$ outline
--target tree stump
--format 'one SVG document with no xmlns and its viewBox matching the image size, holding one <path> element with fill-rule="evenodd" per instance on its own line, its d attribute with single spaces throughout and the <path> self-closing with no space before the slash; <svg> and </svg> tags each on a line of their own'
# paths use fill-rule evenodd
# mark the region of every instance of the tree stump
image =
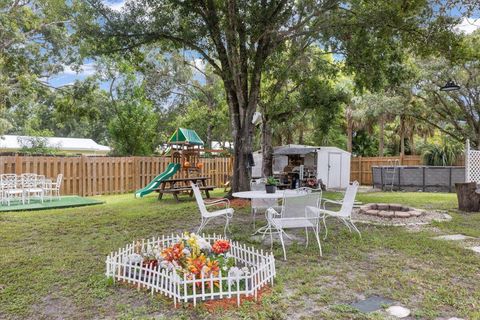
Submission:
<svg viewBox="0 0 480 320">
<path fill-rule="evenodd" d="M 457 196 L 458 200 L 459 210 L 469 212 L 480 212 L 480 193 L 477 192 L 477 185 L 474 181 L 469 183 L 457 183 L 455 184 Z"/>
</svg>

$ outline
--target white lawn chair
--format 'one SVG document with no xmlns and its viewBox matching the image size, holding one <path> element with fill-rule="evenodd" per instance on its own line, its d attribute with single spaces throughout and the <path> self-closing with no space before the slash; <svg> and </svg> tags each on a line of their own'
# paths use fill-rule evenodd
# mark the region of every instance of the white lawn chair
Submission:
<svg viewBox="0 0 480 320">
<path fill-rule="evenodd" d="M 256 216 L 257 212 L 265 213 L 266 210 L 271 207 L 275 208 L 277 211 L 278 205 L 277 199 L 251 199 L 251 207 L 253 222 L 253 227 L 255 230 L 256 224 Z M 264 191 L 265 189 L 266 181 L 265 177 L 260 179 L 250 181 L 250 191 Z"/>
<path fill-rule="evenodd" d="M 343 198 L 345 197 L 345 191 L 342 191 L 341 194 L 342 199 L 334 200 L 332 199 L 324 198 L 321 200 L 329 203 L 334 204 L 341 206 L 343 202 Z M 356 201 L 355 200 L 353 208 L 359 208 L 363 203 L 360 201 Z"/>
<path fill-rule="evenodd" d="M 60 190 L 62 182 L 63 176 L 63 174 L 58 174 L 57 177 L 56 182 L 52 182 L 49 180 L 45 183 L 44 190 L 44 194 L 46 194 L 50 199 L 51 202 L 54 196 L 59 200 L 60 200 Z"/>
<path fill-rule="evenodd" d="M 31 197 L 38 197 L 42 203 L 44 199 L 45 177 L 40 175 L 30 173 L 26 173 L 21 175 L 22 183 L 22 187 L 24 196 L 29 204 Z"/>
<path fill-rule="evenodd" d="M 321 192 L 311 192 L 299 191 L 298 196 L 292 197 L 284 197 L 282 204 L 282 208 L 280 214 L 272 208 L 268 209 L 266 214 L 270 229 L 270 237 L 273 244 L 272 229 L 275 229 L 279 235 L 282 246 L 284 258 L 286 261 L 286 252 L 283 238 L 284 232 L 286 236 L 288 236 L 285 232 L 286 229 L 290 229 L 305 228 L 306 236 L 306 246 L 308 246 L 308 228 L 312 228 L 319 247 L 320 255 L 322 257 L 322 251 L 319 236 L 319 215 L 311 210 L 310 207 L 317 208 L 320 204 L 321 196 Z"/>
<path fill-rule="evenodd" d="M 0 177 L 1 192 L 2 198 L 2 203 L 6 202 L 9 207 L 12 200 L 17 199 L 21 199 L 23 205 L 25 202 L 24 193 L 22 189 L 18 187 L 18 179 L 16 174 L 2 174 Z"/>
<path fill-rule="evenodd" d="M 325 235 L 324 240 L 327 237 L 328 231 L 326 224 L 326 217 L 334 217 L 338 219 L 344 223 L 348 228 L 350 232 L 354 229 L 359 235 L 361 238 L 361 233 L 352 221 L 351 218 L 352 211 L 355 203 L 355 199 L 357 192 L 359 184 L 356 180 L 347 187 L 344 198 L 341 202 L 329 200 L 325 200 L 323 204 L 323 209 L 313 209 L 311 210 L 317 212 L 324 217 L 322 217 L 325 228 Z M 325 208 L 325 203 L 341 204 L 341 207 L 339 211 L 332 211 Z"/>
<path fill-rule="evenodd" d="M 233 217 L 234 210 L 230 207 L 230 203 L 228 199 L 220 199 L 206 202 L 204 201 L 200 190 L 197 184 L 190 183 L 195 196 L 201 215 L 201 224 L 197 232 L 199 234 L 211 219 L 217 217 L 224 217 L 226 220 L 224 231 L 226 237 L 226 232 L 229 226 L 230 219 Z M 208 206 L 216 205 L 224 203 L 225 208 L 220 210 L 212 211 L 209 212 L 207 209 Z"/>
</svg>

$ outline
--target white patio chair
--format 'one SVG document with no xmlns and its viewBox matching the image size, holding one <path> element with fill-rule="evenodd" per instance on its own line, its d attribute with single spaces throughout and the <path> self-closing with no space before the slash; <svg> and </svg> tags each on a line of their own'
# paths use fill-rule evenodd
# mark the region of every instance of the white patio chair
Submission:
<svg viewBox="0 0 480 320">
<path fill-rule="evenodd" d="M 40 175 L 30 173 L 26 173 L 21 175 L 22 183 L 22 187 L 24 196 L 29 204 L 31 197 L 38 197 L 42 203 L 44 199 L 45 177 Z"/>
<path fill-rule="evenodd" d="M 335 200 L 333 199 L 323 198 L 322 201 L 325 201 L 329 203 L 334 204 L 341 206 L 343 202 L 343 198 L 345 197 L 345 190 L 343 191 L 338 192 L 341 193 L 341 199 L 337 199 Z M 357 201 L 355 200 L 353 208 L 358 208 L 363 204 L 361 201 Z"/>
<path fill-rule="evenodd" d="M 312 207 L 317 209 L 320 204 L 321 196 L 321 192 L 305 192 L 305 190 L 300 190 L 298 196 L 292 197 L 284 197 L 282 204 L 282 208 L 280 214 L 272 208 L 268 209 L 266 214 L 270 229 L 271 242 L 273 243 L 272 229 L 275 229 L 277 234 L 279 235 L 282 246 L 284 258 L 286 261 L 286 252 L 283 235 L 289 236 L 285 232 L 286 229 L 292 229 L 305 228 L 306 236 L 306 246 L 308 246 L 308 228 L 312 229 L 315 235 L 321 256 L 322 256 L 322 252 L 319 234 L 319 215 L 310 209 Z"/>
<path fill-rule="evenodd" d="M 2 198 L 2 203 L 6 202 L 9 207 L 11 203 L 11 200 L 16 199 L 21 199 L 23 205 L 25 201 L 23 190 L 20 188 L 18 188 L 18 178 L 16 174 L 2 174 L 0 177 L 1 183 L 0 181 Z"/>
<path fill-rule="evenodd" d="M 63 174 L 58 174 L 57 177 L 56 182 L 51 182 L 53 181 L 49 180 L 45 183 L 44 190 L 44 194 L 48 196 L 51 202 L 54 196 L 59 200 L 60 200 L 60 190 L 63 178 Z"/>
<path fill-rule="evenodd" d="M 228 199 L 219 199 L 211 201 L 206 202 L 204 201 L 200 190 L 197 184 L 190 183 L 195 196 L 197 203 L 199 209 L 201 214 L 201 223 L 197 233 L 200 234 L 203 229 L 207 224 L 210 220 L 216 217 L 222 217 L 226 219 L 224 231 L 226 237 L 226 232 L 229 228 L 229 224 L 230 220 L 233 216 L 234 210 L 230 207 L 230 203 Z M 222 204 L 226 205 L 224 209 L 213 211 L 208 211 L 206 207 Z"/>
<path fill-rule="evenodd" d="M 337 218 L 347 226 L 350 232 L 352 232 L 352 228 L 358 233 L 361 238 L 361 233 L 352 221 L 351 217 L 359 184 L 356 180 L 347 187 L 343 200 L 339 201 L 325 200 L 323 203 L 323 209 L 312 209 L 312 211 L 318 212 L 322 217 L 325 228 L 325 236 L 324 238 L 325 240 L 328 234 L 328 230 L 326 224 L 326 217 L 332 217 Z M 327 210 L 325 207 L 327 203 L 338 204 L 342 205 L 339 211 Z"/>
<path fill-rule="evenodd" d="M 277 199 L 251 199 L 251 207 L 253 222 L 253 228 L 256 229 L 256 216 L 257 212 L 265 213 L 268 208 L 272 207 L 276 209 L 279 208 L 278 204 Z M 265 189 L 266 181 L 265 177 L 260 179 L 252 180 L 250 183 L 250 191 L 264 191 Z"/>
</svg>

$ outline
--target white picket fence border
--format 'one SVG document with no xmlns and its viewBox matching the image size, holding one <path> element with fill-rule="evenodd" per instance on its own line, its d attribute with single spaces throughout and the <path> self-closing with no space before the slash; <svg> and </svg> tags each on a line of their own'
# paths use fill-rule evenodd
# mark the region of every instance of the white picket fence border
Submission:
<svg viewBox="0 0 480 320">
<path fill-rule="evenodd" d="M 258 299 L 258 291 L 267 284 L 273 285 L 273 280 L 276 275 L 274 255 L 270 252 L 266 252 L 229 240 L 231 244 L 230 255 L 235 259 L 235 263 L 248 268 L 248 273 L 241 276 L 229 276 L 227 271 L 220 270 L 219 276 L 197 279 L 187 279 L 185 275 L 181 277 L 174 271 L 168 271 L 157 266 L 133 264 L 129 263 L 128 257 L 138 249 L 139 242 L 135 241 L 123 248 L 109 254 L 106 260 L 106 277 L 112 277 L 114 281 L 123 281 L 127 283 L 137 285 L 138 289 L 143 288 L 151 290 L 152 296 L 156 291 L 174 299 L 175 308 L 177 303 L 193 301 L 195 307 L 198 300 L 231 298 L 236 296 L 238 306 L 242 295 Z M 150 239 L 141 241 L 141 251 L 144 252 L 148 246 L 165 248 L 179 242 L 182 236 L 173 234 L 170 236 L 154 237 Z M 225 238 L 219 235 L 201 235 L 205 240 L 211 243 Z M 225 283 L 229 286 L 227 290 L 223 290 L 223 286 L 219 285 L 218 292 L 213 288 L 216 281 L 221 284 Z M 243 280 L 244 288 L 240 288 L 240 284 Z M 200 286 L 194 285 L 200 282 Z"/>
</svg>

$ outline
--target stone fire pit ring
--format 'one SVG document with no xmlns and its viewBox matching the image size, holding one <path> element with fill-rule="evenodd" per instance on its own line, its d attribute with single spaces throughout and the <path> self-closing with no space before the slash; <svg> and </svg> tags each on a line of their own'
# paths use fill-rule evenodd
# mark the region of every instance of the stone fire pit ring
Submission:
<svg viewBox="0 0 480 320">
<path fill-rule="evenodd" d="M 371 203 L 360 207 L 359 214 L 362 214 L 372 216 L 377 216 L 381 218 L 417 218 L 425 215 L 425 211 L 402 205 L 398 204 Z"/>
</svg>

